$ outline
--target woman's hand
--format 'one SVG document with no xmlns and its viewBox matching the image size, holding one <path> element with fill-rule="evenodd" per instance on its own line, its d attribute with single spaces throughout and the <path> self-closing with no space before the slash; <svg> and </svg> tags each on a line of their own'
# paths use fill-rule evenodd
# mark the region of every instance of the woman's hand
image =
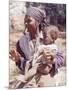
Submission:
<svg viewBox="0 0 68 90">
<path fill-rule="evenodd" d="M 11 50 L 10 53 L 9 51 L 10 57 L 13 61 L 18 62 L 20 59 L 21 55 L 15 50 Z"/>
</svg>

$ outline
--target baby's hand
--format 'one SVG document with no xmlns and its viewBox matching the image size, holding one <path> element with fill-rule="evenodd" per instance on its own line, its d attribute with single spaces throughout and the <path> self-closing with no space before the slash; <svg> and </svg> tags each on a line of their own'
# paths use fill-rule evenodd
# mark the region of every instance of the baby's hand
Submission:
<svg viewBox="0 0 68 90">
<path fill-rule="evenodd" d="M 15 50 L 11 50 L 10 53 L 9 51 L 10 57 L 13 61 L 18 62 L 20 59 L 21 55 Z"/>
</svg>

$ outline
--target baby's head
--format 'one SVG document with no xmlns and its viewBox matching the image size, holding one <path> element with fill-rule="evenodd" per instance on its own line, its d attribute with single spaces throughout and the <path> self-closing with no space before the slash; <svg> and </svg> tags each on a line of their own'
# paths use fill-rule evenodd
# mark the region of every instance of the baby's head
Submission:
<svg viewBox="0 0 68 90">
<path fill-rule="evenodd" d="M 57 27 L 52 25 L 51 25 L 47 27 L 46 27 L 43 32 L 43 41 L 45 45 L 51 44 L 55 42 L 55 41 L 58 37 L 59 31 Z"/>
</svg>

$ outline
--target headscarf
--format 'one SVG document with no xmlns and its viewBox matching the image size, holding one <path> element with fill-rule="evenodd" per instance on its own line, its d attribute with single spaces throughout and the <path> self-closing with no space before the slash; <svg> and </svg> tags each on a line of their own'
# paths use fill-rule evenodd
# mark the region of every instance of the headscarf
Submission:
<svg viewBox="0 0 68 90">
<path fill-rule="evenodd" d="M 26 15 L 29 16 L 33 17 L 34 19 L 40 23 L 43 22 L 44 18 L 45 20 L 46 14 L 43 10 L 42 10 L 36 7 L 31 7 L 27 8 L 27 10 Z"/>
</svg>

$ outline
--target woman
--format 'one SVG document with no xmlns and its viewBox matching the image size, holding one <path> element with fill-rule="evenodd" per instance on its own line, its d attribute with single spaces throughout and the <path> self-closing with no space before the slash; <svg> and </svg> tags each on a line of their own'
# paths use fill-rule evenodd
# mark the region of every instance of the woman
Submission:
<svg viewBox="0 0 68 90">
<path fill-rule="evenodd" d="M 59 47 L 55 44 L 55 40 L 58 38 L 58 34 L 59 32 L 57 28 L 54 29 L 54 28 L 50 29 L 47 29 L 47 32 L 46 29 L 44 30 L 43 37 L 43 44 L 39 45 L 38 48 L 37 52 L 34 54 L 35 56 L 34 60 L 31 61 L 27 61 L 25 72 L 25 75 L 23 76 L 23 80 L 20 80 L 24 83 L 25 83 L 32 78 L 32 77 L 37 76 L 38 73 L 38 76 L 36 79 L 40 78 L 39 77 L 39 76 L 43 75 L 46 75 L 51 74 L 49 75 L 53 77 L 58 71 L 58 67 L 59 69 L 63 64 L 64 59 L 62 54 L 58 48 Z M 31 65 L 32 63 L 32 67 L 29 67 L 29 65 Z"/>
<path fill-rule="evenodd" d="M 25 26 L 27 30 L 27 31 L 24 32 L 22 36 L 18 41 L 16 45 L 17 49 L 16 51 L 14 50 L 12 50 L 10 51 L 11 57 L 16 63 L 16 64 L 22 71 L 24 69 L 26 62 L 27 61 L 31 59 L 33 55 L 36 51 L 37 49 L 38 44 L 39 46 L 40 38 L 39 40 L 40 36 L 39 38 L 40 35 L 39 35 L 45 24 L 45 18 L 46 16 L 44 11 L 35 7 L 29 7 L 27 10 L 24 20 Z"/>
<path fill-rule="evenodd" d="M 14 57 L 13 55 L 14 61 L 15 61 L 17 66 L 22 70 L 25 68 L 25 65 L 28 60 L 31 60 L 32 56 L 34 56 L 33 54 L 37 51 L 37 47 L 39 44 L 39 37 L 40 39 L 39 34 L 41 31 L 42 30 L 44 29 L 44 23 L 45 25 L 44 20 L 46 15 L 45 14 L 45 13 L 37 8 L 33 7 L 29 7 L 31 8 L 28 8 L 24 21 L 25 25 L 26 25 L 27 31 L 23 33 L 23 35 L 19 40 L 17 43 L 17 52 L 13 51 L 15 52 L 11 53 L 11 56 L 13 53 Z M 53 65 L 53 68 L 52 65 L 51 65 L 48 66 L 48 64 L 46 68 L 45 66 L 43 70 L 47 71 L 43 73 L 48 74 L 50 73 L 52 77 L 53 76 L 54 76 L 58 69 L 57 65 L 60 66 L 62 62 L 63 58 L 59 53 L 58 55 L 60 56 L 58 57 L 61 61 L 59 63 L 57 62 L 58 58 L 56 61 Z M 55 33 L 51 33 L 51 38 L 50 35 L 47 33 L 46 32 L 47 31 L 49 30 L 45 30 L 45 36 L 44 34 L 45 37 L 46 35 L 45 40 L 42 41 L 46 42 L 44 44 L 46 45 L 54 43 L 54 41 L 56 37 L 54 37 L 54 35 L 56 36 Z M 37 66 L 37 64 L 35 64 L 35 65 L 32 69 L 30 66 L 31 70 L 30 68 L 28 74 L 26 70 L 27 75 L 26 73 L 26 78 L 24 81 L 24 77 L 22 81 L 22 82 L 26 83 L 28 80 L 30 78 L 36 74 Z M 32 50 L 29 46 L 30 46 L 30 43 L 35 43 L 35 46 L 32 46 Z M 38 72 L 41 71 L 41 73 L 44 71 L 40 70 L 39 69 L 43 69 L 39 67 L 38 69 Z"/>
</svg>

